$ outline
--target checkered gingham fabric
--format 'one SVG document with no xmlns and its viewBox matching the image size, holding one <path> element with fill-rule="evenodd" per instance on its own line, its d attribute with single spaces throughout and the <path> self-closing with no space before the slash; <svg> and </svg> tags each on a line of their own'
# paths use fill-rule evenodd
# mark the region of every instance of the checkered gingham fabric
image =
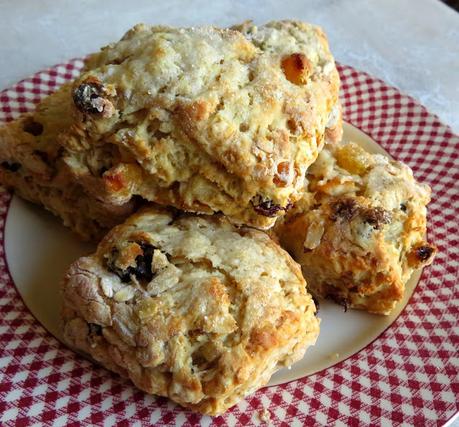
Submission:
<svg viewBox="0 0 459 427">
<path fill-rule="evenodd" d="M 151 397 L 136 389 L 127 381 L 89 362 L 67 349 L 45 331 L 24 305 L 9 276 L 3 248 L 0 254 L 0 332 L 1 338 L 0 361 L 0 425 L 171 425 L 255 425 L 263 423 L 260 414 L 269 410 L 270 423 L 277 425 L 412 425 L 417 426 L 442 425 L 458 411 L 459 324 L 458 275 L 458 226 L 459 138 L 414 100 L 370 76 L 346 66 L 340 66 L 342 81 L 342 97 L 345 119 L 372 137 L 394 157 L 410 165 L 418 179 L 429 184 L 434 192 L 430 210 L 430 240 L 438 246 L 439 252 L 434 264 L 425 270 L 423 277 L 402 315 L 374 342 L 350 358 L 314 375 L 286 384 L 262 389 L 239 404 L 223 416 L 215 418 L 199 416 L 177 406 L 165 399 Z M 37 102 L 61 84 L 75 77 L 83 64 L 80 60 L 74 60 L 39 73 L 0 93 L 0 121 L 8 121 L 22 112 L 31 110 Z M 0 195 L 1 239 L 10 195 L 3 191 Z"/>
</svg>

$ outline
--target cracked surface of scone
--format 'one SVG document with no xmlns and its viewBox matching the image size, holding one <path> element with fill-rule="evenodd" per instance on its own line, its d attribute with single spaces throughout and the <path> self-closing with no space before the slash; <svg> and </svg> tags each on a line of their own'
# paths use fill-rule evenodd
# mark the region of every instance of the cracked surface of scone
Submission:
<svg viewBox="0 0 459 427">
<path fill-rule="evenodd" d="M 222 217 L 176 215 L 162 210 L 145 208 L 111 231 L 100 244 L 95 254 L 78 260 L 70 268 L 63 282 L 63 309 L 64 335 L 70 345 L 87 353 L 106 367 L 132 380 L 137 387 L 150 393 L 167 397 L 184 406 L 200 412 L 213 415 L 220 414 L 244 397 L 267 383 L 273 372 L 302 358 L 307 347 L 315 343 L 319 330 L 319 321 L 315 316 L 316 309 L 299 267 L 286 252 L 263 232 L 248 228 L 236 228 Z"/>
<path fill-rule="evenodd" d="M 109 203 L 125 203 L 138 194 L 147 200 L 189 211 L 201 213 L 223 212 L 233 223 L 250 225 L 267 229 L 294 203 L 301 197 L 306 169 L 316 158 L 323 145 L 327 124 L 332 138 L 340 130 L 339 99 L 339 77 L 324 34 L 319 28 L 302 22 L 282 21 L 256 27 L 249 22 L 226 30 L 213 27 L 183 28 L 137 25 L 120 40 L 88 58 L 82 74 L 72 85 L 75 119 L 60 140 L 66 151 L 65 160 L 76 177 L 88 189 Z"/>
<path fill-rule="evenodd" d="M 406 283 L 414 269 L 430 264 L 436 251 L 434 246 L 426 242 L 426 206 L 430 200 L 430 187 L 416 182 L 409 167 L 399 162 L 393 161 L 382 155 L 370 154 L 353 142 L 326 146 L 308 172 L 308 192 L 302 200 L 274 229 L 282 246 L 287 249 L 301 265 L 310 291 L 317 296 L 331 299 L 347 307 L 362 309 L 374 313 L 389 314 L 403 296 Z"/>
<path fill-rule="evenodd" d="M 94 195 L 88 194 L 75 178 L 62 158 L 63 150 L 58 143 L 59 134 L 72 123 L 71 85 L 65 85 L 39 104 L 35 112 L 26 114 L 0 128 L 0 183 L 7 188 L 12 189 L 21 197 L 43 206 L 62 219 L 65 225 L 69 227 L 85 240 L 95 240 L 102 237 L 111 228 L 126 219 L 134 209 L 134 201 L 120 205 L 97 199 Z"/>
</svg>

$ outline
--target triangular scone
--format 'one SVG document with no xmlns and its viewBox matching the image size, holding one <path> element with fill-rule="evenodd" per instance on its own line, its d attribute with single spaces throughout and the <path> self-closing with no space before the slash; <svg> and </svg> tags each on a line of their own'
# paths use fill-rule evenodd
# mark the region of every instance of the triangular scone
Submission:
<svg viewBox="0 0 459 427">
<path fill-rule="evenodd" d="M 302 196 L 306 169 L 316 158 L 323 145 L 326 126 L 336 113 L 338 102 L 339 78 L 323 32 L 317 27 L 299 22 L 286 21 L 271 23 L 261 27 L 245 24 L 234 29 L 150 27 L 138 24 L 118 42 L 103 48 L 101 52 L 88 58 L 85 70 L 72 87 L 75 120 L 62 136 L 61 143 L 66 151 L 65 160 L 75 176 L 91 193 L 109 203 L 124 204 L 137 194 L 147 200 L 189 211 L 205 213 L 222 212 L 233 222 L 267 228 Z"/>
<path fill-rule="evenodd" d="M 382 155 L 370 154 L 354 143 L 328 145 L 308 171 L 308 194 L 275 226 L 274 231 L 283 247 L 287 249 L 301 265 L 310 290 L 315 295 L 333 300 L 347 307 L 362 309 L 373 313 L 388 314 L 403 297 L 406 283 L 413 271 L 432 262 L 436 251 L 435 247 L 425 241 L 427 224 L 426 207 L 430 200 L 430 188 L 414 179 L 411 169 L 400 162 L 393 161 Z"/>
<path fill-rule="evenodd" d="M 247 23 L 233 29 L 203 28 L 134 27 L 118 42 L 89 57 L 81 77 L 44 100 L 34 113 L 25 115 L 0 129 L 0 181 L 26 198 L 41 204 L 62 217 L 65 223 L 86 238 L 93 238 L 124 219 L 134 208 L 135 196 L 180 209 L 205 213 L 224 212 L 232 222 L 268 228 L 301 196 L 306 169 L 314 161 L 322 147 L 326 128 L 328 138 L 338 137 L 341 129 L 338 98 L 339 78 L 324 35 L 317 27 L 298 22 L 275 22 L 259 28 Z"/>
</svg>

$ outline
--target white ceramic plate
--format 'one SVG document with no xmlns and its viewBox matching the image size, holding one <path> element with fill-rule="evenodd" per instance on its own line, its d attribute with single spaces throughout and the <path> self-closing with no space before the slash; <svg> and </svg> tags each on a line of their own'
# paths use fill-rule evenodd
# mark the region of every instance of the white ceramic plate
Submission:
<svg viewBox="0 0 459 427">
<path fill-rule="evenodd" d="M 91 253 L 95 246 L 81 242 L 52 215 L 31 204 L 14 197 L 9 208 L 5 230 L 5 246 L 8 265 L 15 284 L 26 305 L 42 325 L 57 338 L 62 341 L 62 336 L 59 323 L 59 314 L 61 303 L 59 288 L 59 283 L 70 263 L 81 256 Z M 407 303 L 421 275 L 419 270 L 410 278 L 404 298 L 390 316 L 380 316 L 352 310 L 344 312 L 342 307 L 327 301 L 320 301 L 321 332 L 316 345 L 307 351 L 305 358 L 295 364 L 289 369 L 282 369 L 273 376 L 269 385 L 276 385 L 297 379 L 325 369 L 349 357 L 365 347 L 380 335 L 399 315 Z M 353 126 L 344 124 L 344 139 L 355 141 L 370 152 L 388 155 L 376 142 Z"/>
</svg>

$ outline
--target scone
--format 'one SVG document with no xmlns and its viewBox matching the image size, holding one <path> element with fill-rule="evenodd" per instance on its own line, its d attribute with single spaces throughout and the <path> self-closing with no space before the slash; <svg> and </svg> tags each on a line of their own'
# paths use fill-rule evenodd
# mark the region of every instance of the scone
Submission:
<svg viewBox="0 0 459 427">
<path fill-rule="evenodd" d="M 347 307 L 366 310 L 373 313 L 388 314 L 403 297 L 406 283 L 414 269 L 430 264 L 436 251 L 435 247 L 426 242 L 426 206 L 430 200 L 430 190 L 428 186 L 416 182 L 409 167 L 380 155 L 370 154 L 354 143 L 346 143 L 326 147 L 308 172 L 308 192 L 299 204 L 276 226 L 274 231 L 283 247 L 287 249 L 301 265 L 311 293 L 317 296 L 331 299 Z"/>
<path fill-rule="evenodd" d="M 302 22 L 284 21 L 258 27 L 247 23 L 229 30 L 214 27 L 182 28 L 136 26 L 120 40 L 88 58 L 82 75 L 74 83 L 72 88 L 75 119 L 61 138 L 66 162 L 77 180 L 93 195 L 110 204 L 125 204 L 136 194 L 147 200 L 188 211 L 210 214 L 222 211 L 233 223 L 250 225 L 266 229 L 302 196 L 306 170 L 322 149 L 327 122 L 333 130 L 337 123 L 339 77 L 324 34 L 319 28 Z"/>
<path fill-rule="evenodd" d="M 316 158 L 325 138 L 335 140 L 342 130 L 338 97 L 339 77 L 324 34 L 319 28 L 301 22 L 285 21 L 258 27 L 248 23 L 229 29 L 205 28 L 180 28 L 136 26 L 118 42 L 89 57 L 81 77 L 41 103 L 37 113 L 25 116 L 0 129 L 0 162 L 5 165 L 0 180 L 27 198 L 45 205 L 81 234 L 93 235 L 104 228 L 113 211 L 113 220 L 108 225 L 117 224 L 132 208 L 133 200 L 137 195 L 147 200 L 189 211 L 204 213 L 223 212 L 234 223 L 267 228 L 301 197 L 306 169 Z M 34 174 L 23 165 L 37 162 L 52 170 L 52 177 L 66 175 L 65 188 L 57 181 Z M 96 230 L 82 233 L 82 229 L 91 228 L 91 220 Z M 13 171 L 20 164 L 22 171 Z"/>
<path fill-rule="evenodd" d="M 145 208 L 114 229 L 101 242 L 95 254 L 78 260 L 70 268 L 63 282 L 63 308 L 64 336 L 70 345 L 88 354 L 107 368 L 131 379 L 137 387 L 149 393 L 168 397 L 179 404 L 199 412 L 213 415 L 220 414 L 244 397 L 267 383 L 273 372 L 302 358 L 307 347 L 315 343 L 319 330 L 319 322 L 315 315 L 316 309 L 299 267 L 290 256 L 263 232 L 248 228 L 236 228 L 222 217 L 179 215 L 154 208 Z"/>
<path fill-rule="evenodd" d="M 25 114 L 0 129 L 0 183 L 7 188 L 14 189 L 18 195 L 28 200 L 42 205 L 62 219 L 65 225 L 70 227 L 85 240 L 94 240 L 102 237 L 107 231 L 127 218 L 135 208 L 134 200 L 121 204 L 112 204 L 87 193 L 69 170 L 62 157 L 63 150 L 58 143 L 59 134 L 70 125 L 72 120 L 71 85 L 65 85 L 38 105 L 34 113 Z"/>
</svg>

